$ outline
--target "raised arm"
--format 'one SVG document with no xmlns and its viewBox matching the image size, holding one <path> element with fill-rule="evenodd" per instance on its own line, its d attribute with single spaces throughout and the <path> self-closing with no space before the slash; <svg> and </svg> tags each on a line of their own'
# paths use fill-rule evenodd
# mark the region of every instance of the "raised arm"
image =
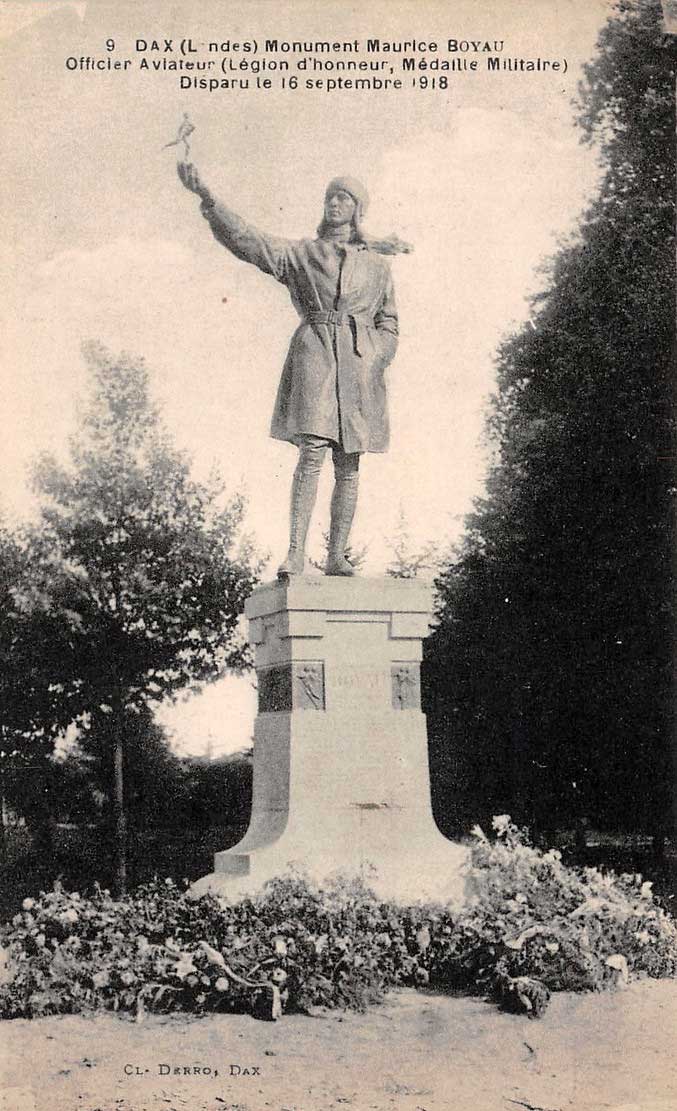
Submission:
<svg viewBox="0 0 677 1111">
<path fill-rule="evenodd" d="M 238 258 L 255 265 L 264 272 L 270 274 L 283 284 L 286 280 L 287 266 L 290 244 L 289 240 L 263 233 L 245 222 L 241 217 L 213 197 L 207 186 L 202 182 L 194 165 L 180 162 L 177 167 L 179 178 L 187 189 L 200 197 L 202 214 L 208 222 L 216 240 Z"/>
</svg>

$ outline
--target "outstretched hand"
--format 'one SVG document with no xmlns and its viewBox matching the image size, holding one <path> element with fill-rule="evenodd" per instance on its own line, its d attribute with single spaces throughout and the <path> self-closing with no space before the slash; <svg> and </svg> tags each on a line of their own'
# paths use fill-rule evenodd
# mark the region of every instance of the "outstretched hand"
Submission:
<svg viewBox="0 0 677 1111">
<path fill-rule="evenodd" d="M 177 163 L 177 171 L 180 179 L 185 188 L 204 199 L 209 198 L 209 191 L 205 185 L 200 180 L 196 167 L 191 163 L 181 161 Z"/>
</svg>

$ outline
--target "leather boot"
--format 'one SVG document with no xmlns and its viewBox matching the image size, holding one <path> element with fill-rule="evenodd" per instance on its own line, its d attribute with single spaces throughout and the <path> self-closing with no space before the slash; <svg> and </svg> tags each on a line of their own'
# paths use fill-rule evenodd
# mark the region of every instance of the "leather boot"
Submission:
<svg viewBox="0 0 677 1111">
<path fill-rule="evenodd" d="M 293 575 L 303 575 L 305 566 L 305 549 L 308 530 L 316 499 L 319 477 L 326 446 L 310 445 L 301 445 L 299 458 L 292 484 L 290 514 L 290 541 L 288 553 L 277 573 L 278 578 L 287 578 Z"/>
<path fill-rule="evenodd" d="M 359 476 L 356 465 L 354 470 L 336 470 L 336 479 L 331 504 L 331 518 L 328 557 L 324 574 L 335 576 L 354 576 L 355 569 L 346 558 L 346 551 L 357 502 Z"/>
</svg>

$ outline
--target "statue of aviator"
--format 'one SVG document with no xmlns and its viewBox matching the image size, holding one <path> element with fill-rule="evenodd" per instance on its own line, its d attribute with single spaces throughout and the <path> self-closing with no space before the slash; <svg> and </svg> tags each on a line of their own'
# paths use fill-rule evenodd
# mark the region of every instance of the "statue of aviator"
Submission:
<svg viewBox="0 0 677 1111">
<path fill-rule="evenodd" d="M 389 435 L 384 373 L 395 355 L 398 341 L 398 322 L 390 265 L 384 256 L 412 249 L 395 236 L 380 240 L 365 235 L 361 223 L 369 201 L 365 187 L 353 177 L 336 177 L 327 186 L 322 220 L 315 239 L 291 240 L 259 232 L 212 196 L 192 163 L 180 162 L 177 167 L 182 184 L 201 198 L 201 211 L 217 240 L 239 259 L 253 264 L 285 285 L 302 320 L 293 336 L 281 377 L 271 425 L 271 436 L 297 444 L 300 452 L 292 483 L 289 551 L 277 574 L 282 578 L 303 574 L 307 532 L 314 507 L 320 471 L 327 448 L 331 447 L 335 474 L 326 575 L 353 575 L 346 551 L 357 500 L 359 460 L 362 452 L 386 452 Z"/>
</svg>

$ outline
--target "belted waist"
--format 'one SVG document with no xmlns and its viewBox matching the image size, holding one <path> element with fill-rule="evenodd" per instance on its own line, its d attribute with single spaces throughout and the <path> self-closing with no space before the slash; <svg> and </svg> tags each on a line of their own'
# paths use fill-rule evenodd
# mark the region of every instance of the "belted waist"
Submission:
<svg viewBox="0 0 677 1111">
<path fill-rule="evenodd" d="M 307 313 L 304 318 L 307 323 L 314 324 L 319 323 L 340 326 L 348 325 L 352 328 L 354 351 L 356 355 L 361 356 L 363 345 L 361 341 L 361 333 L 363 329 L 374 327 L 373 318 L 366 314 L 357 313 L 353 314 L 345 311 L 329 310 L 315 310 Z"/>
<path fill-rule="evenodd" d="M 326 311 L 320 310 L 308 312 L 305 317 L 305 320 L 310 323 L 321 323 L 341 325 L 345 325 L 353 321 L 364 326 L 373 326 L 373 319 L 366 314 L 353 314 L 342 311 L 330 310 Z"/>
</svg>

